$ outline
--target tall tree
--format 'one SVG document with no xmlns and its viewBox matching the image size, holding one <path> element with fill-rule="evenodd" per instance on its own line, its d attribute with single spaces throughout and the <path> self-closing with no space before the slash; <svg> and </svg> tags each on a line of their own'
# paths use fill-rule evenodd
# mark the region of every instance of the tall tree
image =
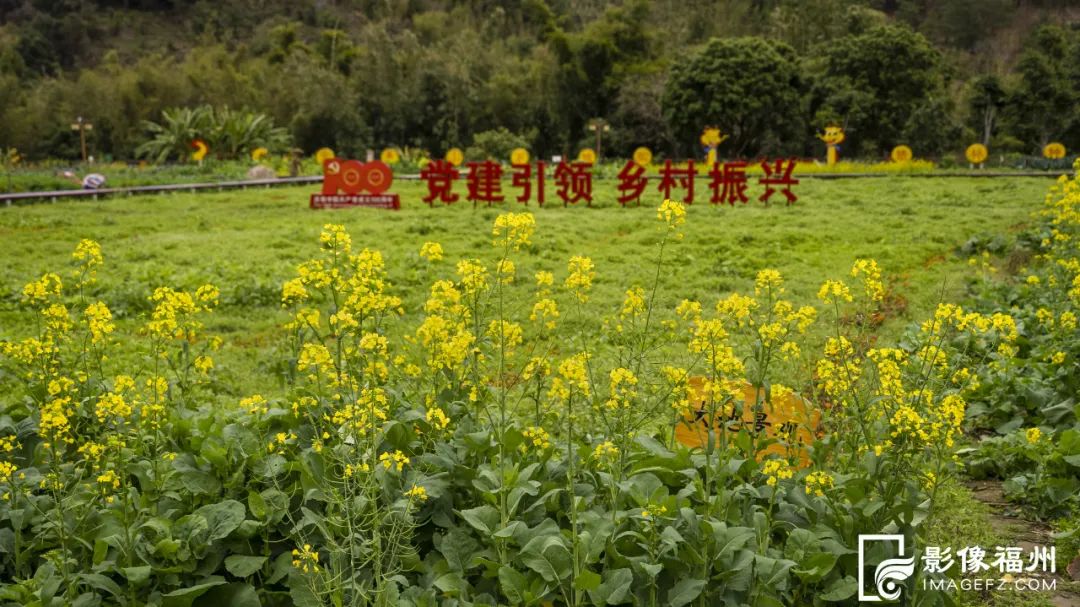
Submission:
<svg viewBox="0 0 1080 607">
<path fill-rule="evenodd" d="M 941 56 L 922 35 L 903 25 L 887 25 L 873 28 L 861 34 L 846 36 L 836 40 L 825 49 L 822 72 L 817 75 L 812 102 L 815 126 L 821 129 L 828 122 L 838 122 L 845 127 L 848 137 L 847 148 L 853 152 L 883 153 L 899 143 L 906 143 L 922 151 L 930 151 L 920 141 L 904 141 L 905 135 L 932 130 L 936 120 L 944 130 L 948 125 L 947 107 L 941 100 L 945 96 L 943 60 Z M 916 130 L 912 121 L 918 113 Z"/>
<path fill-rule="evenodd" d="M 982 145 L 989 146 L 999 119 L 999 115 L 1007 100 L 1006 93 L 999 78 L 995 75 L 984 75 L 973 81 L 970 88 L 969 107 L 969 125 L 980 134 Z"/>
<path fill-rule="evenodd" d="M 797 135 L 801 116 L 799 72 L 795 52 L 787 44 L 754 37 L 728 39 L 715 38 L 688 59 L 673 66 L 663 97 L 664 112 L 681 152 L 694 149 L 701 130 L 705 125 L 717 126 L 731 137 L 724 145 L 737 156 L 774 152 L 784 147 L 787 140 Z"/>
<path fill-rule="evenodd" d="M 1053 139 L 1059 137 L 1067 131 L 1076 118 L 1080 96 L 1073 82 L 1076 68 L 1068 63 L 1076 45 L 1076 34 L 1054 25 L 1039 27 L 1028 40 L 1018 64 L 1020 80 L 1009 101 L 1009 121 L 1012 132 L 1026 143 L 1035 152 Z"/>
</svg>

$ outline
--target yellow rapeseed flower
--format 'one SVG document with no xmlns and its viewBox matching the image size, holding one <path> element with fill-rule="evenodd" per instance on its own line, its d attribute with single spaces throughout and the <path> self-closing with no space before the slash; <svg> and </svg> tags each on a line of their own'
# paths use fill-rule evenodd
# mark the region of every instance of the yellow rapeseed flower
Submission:
<svg viewBox="0 0 1080 607">
<path fill-rule="evenodd" d="M 415 500 L 421 502 L 427 501 L 428 497 L 426 490 L 423 486 L 414 484 L 411 488 L 404 493 L 404 496 L 410 499 L 410 501 Z"/>
<path fill-rule="evenodd" d="M 522 449 L 525 450 L 531 447 L 538 450 L 545 450 L 551 447 L 550 435 L 544 428 L 535 426 L 529 426 L 523 430 L 522 434 L 525 439 L 525 444 L 522 445 Z"/>
<path fill-rule="evenodd" d="M 296 549 L 292 550 L 292 554 L 293 558 L 292 563 L 294 567 L 305 573 L 317 573 L 320 571 L 319 564 L 319 555 L 317 550 L 313 550 L 311 544 L 304 544 L 302 549 Z"/>
<path fill-rule="evenodd" d="M 848 288 L 843 282 L 835 280 L 827 280 L 820 288 L 818 294 L 818 298 L 827 304 L 831 304 L 843 302 L 852 302 L 853 298 Z"/>
<path fill-rule="evenodd" d="M 427 409 L 425 416 L 426 421 L 433 427 L 439 430 L 443 430 L 447 428 L 450 422 L 448 417 L 442 409 L 437 407 Z"/>
<path fill-rule="evenodd" d="M 805 490 L 808 495 L 812 494 L 819 497 L 824 496 L 824 492 L 830 489 L 834 486 L 834 477 L 828 473 L 820 471 L 816 471 L 808 474 L 805 480 Z"/>
<path fill-rule="evenodd" d="M 430 262 L 436 262 L 442 260 L 444 255 L 443 249 L 440 243 L 436 242 L 426 242 L 422 245 L 419 253 L 420 257 Z"/>
<path fill-rule="evenodd" d="M 794 470 L 787 461 L 776 459 L 770 459 L 765 461 L 762 467 L 762 473 L 766 478 L 766 484 L 770 486 L 775 486 L 778 480 L 793 478 Z"/>
<path fill-rule="evenodd" d="M 379 455 L 379 462 L 383 465 L 384 469 L 389 470 L 395 469 L 399 472 L 401 472 L 406 464 L 410 463 L 410 459 L 403 453 L 399 450 L 395 450 L 393 453 L 385 452 Z"/>
<path fill-rule="evenodd" d="M 542 322 L 547 330 L 555 329 L 556 323 L 555 319 L 559 318 L 559 311 L 556 303 L 553 299 L 545 298 L 537 301 L 534 305 L 530 316 L 530 320 L 536 322 Z"/>
<path fill-rule="evenodd" d="M 1025 430 L 1025 435 L 1026 439 L 1029 444 L 1037 444 L 1041 440 L 1042 434 L 1040 427 L 1033 427 Z"/>
<path fill-rule="evenodd" d="M 564 285 L 570 292 L 574 294 L 581 303 L 587 303 L 589 294 L 595 274 L 593 262 L 590 258 L 581 256 L 575 256 L 570 259 L 568 266 L 569 274 L 564 283 Z"/>
<path fill-rule="evenodd" d="M 621 319 L 626 317 L 636 318 L 644 313 L 646 308 L 645 293 L 643 287 L 634 287 L 626 291 L 625 296 L 620 314 Z"/>
<path fill-rule="evenodd" d="M 479 260 L 473 259 L 459 261 L 457 265 L 457 272 L 460 278 L 462 287 L 467 294 L 474 295 L 488 289 L 488 284 L 487 269 Z"/>
<path fill-rule="evenodd" d="M 770 291 L 773 295 L 778 295 L 783 293 L 783 278 L 779 271 L 772 269 L 763 269 L 757 273 L 755 280 L 755 295 L 759 296 Z"/>
<path fill-rule="evenodd" d="M 852 267 L 851 274 L 853 278 L 861 278 L 864 286 L 864 292 L 869 300 L 875 302 L 881 302 L 884 298 L 885 291 L 881 278 L 881 271 L 876 261 L 872 259 L 857 259 Z"/>
<path fill-rule="evenodd" d="M 534 232 L 536 225 L 535 218 L 532 213 L 525 212 L 521 213 L 507 213 L 499 215 L 494 222 L 492 233 L 495 238 L 493 243 L 495 247 L 504 248 L 508 247 L 517 250 L 522 246 L 530 244 L 530 238 Z"/>
<path fill-rule="evenodd" d="M 686 213 L 685 206 L 679 202 L 666 199 L 657 209 L 657 218 L 665 223 L 668 230 L 676 233 L 676 238 L 679 239 L 683 236 L 676 231 L 685 223 Z"/>
<path fill-rule="evenodd" d="M 91 304 L 85 309 L 84 314 L 91 336 L 92 343 L 101 343 L 107 336 L 113 332 L 115 327 L 112 321 L 112 314 L 106 305 L 100 301 Z"/>
<path fill-rule="evenodd" d="M 343 225 L 337 224 L 325 224 L 320 235 L 320 243 L 326 248 L 334 252 L 348 254 L 351 250 L 351 238 Z"/>
</svg>

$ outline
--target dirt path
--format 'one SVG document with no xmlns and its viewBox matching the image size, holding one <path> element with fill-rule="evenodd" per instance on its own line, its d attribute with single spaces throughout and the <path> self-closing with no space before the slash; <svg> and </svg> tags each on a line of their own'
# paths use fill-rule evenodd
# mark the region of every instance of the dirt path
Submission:
<svg viewBox="0 0 1080 607">
<path fill-rule="evenodd" d="M 1025 519 L 1020 508 L 1006 501 L 1003 495 L 1000 481 L 974 481 L 967 484 L 974 498 L 988 506 L 990 522 L 995 534 L 1010 541 L 1010 545 L 1023 548 L 1025 554 L 1029 552 L 1036 546 L 1048 547 L 1054 545 L 1051 528 L 1042 523 Z M 1024 574 L 1035 579 L 1055 580 L 1055 590 L 1047 593 L 1050 604 L 1056 607 L 1080 607 L 1080 556 L 1066 570 L 1058 569 L 1054 574 Z"/>
</svg>

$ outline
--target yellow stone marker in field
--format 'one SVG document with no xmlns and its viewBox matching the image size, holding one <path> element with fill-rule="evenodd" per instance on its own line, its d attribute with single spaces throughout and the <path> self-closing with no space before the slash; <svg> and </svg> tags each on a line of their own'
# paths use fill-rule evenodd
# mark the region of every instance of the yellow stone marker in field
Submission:
<svg viewBox="0 0 1080 607">
<path fill-rule="evenodd" d="M 706 419 L 707 415 L 703 377 L 692 377 L 689 381 L 691 409 L 678 424 L 675 430 L 675 437 L 680 443 L 689 447 L 702 447 L 706 444 L 710 427 L 719 444 L 720 431 L 725 421 L 728 431 L 733 434 L 745 428 L 759 439 L 766 438 L 778 440 L 757 452 L 757 458 L 762 459 L 767 455 L 778 455 L 785 457 L 794 452 L 796 456 L 792 463 L 800 468 L 808 467 L 810 463 L 806 447 L 813 442 L 821 421 L 821 413 L 793 392 L 773 397 L 770 402 L 763 402 L 757 408 L 758 392 L 749 382 L 744 382 L 741 419 L 733 414 L 723 421 L 718 414 L 711 420 Z"/>
<path fill-rule="evenodd" d="M 510 161 L 512 165 L 524 165 L 529 163 L 530 157 L 528 150 L 519 147 L 513 150 L 510 155 Z"/>
<path fill-rule="evenodd" d="M 331 149 L 327 147 L 323 147 L 316 151 L 315 156 L 314 154 L 315 159 L 320 166 L 321 167 L 325 161 L 331 159 L 335 157 L 335 152 Z"/>
<path fill-rule="evenodd" d="M 445 155 L 445 160 L 455 167 L 460 166 L 464 161 L 464 155 L 461 149 L 455 147 L 448 150 Z"/>
<path fill-rule="evenodd" d="M 641 167 L 648 167 L 652 160 L 653 155 L 650 149 L 644 146 L 642 147 L 638 147 L 633 153 L 633 161 Z"/>
<path fill-rule="evenodd" d="M 400 159 L 400 154 L 396 148 L 385 148 L 380 155 L 380 159 L 384 164 L 393 165 L 398 163 Z"/>
<path fill-rule="evenodd" d="M 892 149 L 890 157 L 893 162 L 898 163 L 903 163 L 911 161 L 913 157 L 913 151 L 908 145 L 898 145 Z"/>
<path fill-rule="evenodd" d="M 976 143 L 971 145 L 966 149 L 965 154 L 966 159 L 973 165 L 981 165 L 988 158 L 988 149 L 982 144 Z"/>
<path fill-rule="evenodd" d="M 1043 156 L 1048 159 L 1060 159 L 1066 157 L 1066 149 L 1064 145 L 1058 142 L 1053 142 L 1046 145 L 1043 150 Z"/>
</svg>

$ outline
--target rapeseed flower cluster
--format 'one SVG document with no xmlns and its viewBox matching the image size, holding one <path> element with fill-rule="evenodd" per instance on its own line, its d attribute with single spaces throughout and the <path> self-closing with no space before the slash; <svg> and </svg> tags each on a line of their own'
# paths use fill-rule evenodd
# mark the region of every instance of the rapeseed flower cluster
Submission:
<svg viewBox="0 0 1080 607">
<path fill-rule="evenodd" d="M 84 312 L 84 315 L 91 337 L 92 342 L 96 344 L 103 342 L 114 331 L 115 327 L 112 321 L 112 314 L 106 305 L 99 301 L 88 305 Z"/>
<path fill-rule="evenodd" d="M 450 425 L 450 420 L 444 411 L 441 408 L 436 407 L 427 409 L 425 415 L 425 420 L 434 428 L 438 430 L 444 430 Z"/>
<path fill-rule="evenodd" d="M 590 258 L 581 256 L 572 256 L 568 265 L 569 274 L 564 282 L 564 286 L 582 303 L 587 303 L 589 299 L 589 293 L 592 286 L 592 282 L 596 275 L 593 263 Z"/>
<path fill-rule="evenodd" d="M 489 325 L 487 332 L 488 337 L 490 337 L 498 347 L 505 350 L 508 354 L 513 352 L 514 348 L 523 343 L 523 332 L 521 326 L 515 323 L 504 320 L 492 320 Z"/>
<path fill-rule="evenodd" d="M 606 405 L 610 410 L 625 409 L 632 407 L 637 395 L 637 389 L 638 379 L 634 373 L 628 369 L 620 367 L 610 371 L 610 398 L 606 401 Z"/>
<path fill-rule="evenodd" d="M 536 301 L 533 306 L 530 316 L 531 321 L 540 323 L 549 331 L 555 329 L 556 325 L 556 321 L 559 317 L 559 312 L 557 304 L 555 300 L 546 297 Z"/>
<path fill-rule="evenodd" d="M 410 463 L 410 458 L 398 449 L 391 452 L 385 452 L 380 454 L 379 461 L 384 468 L 389 471 L 396 469 L 397 472 L 402 472 L 405 465 Z"/>
<path fill-rule="evenodd" d="M 317 550 L 314 550 L 310 544 L 304 544 L 302 548 L 292 550 L 293 559 L 292 564 L 295 568 L 299 569 L 304 573 L 317 573 L 320 571 L 319 562 L 319 555 Z"/>
<path fill-rule="evenodd" d="M 768 459 L 763 464 L 761 470 L 762 474 L 766 477 L 766 484 L 771 487 L 776 486 L 778 480 L 791 479 L 794 474 L 794 469 L 787 461 L 779 459 Z"/>
<path fill-rule="evenodd" d="M 729 335 L 721 319 L 703 319 L 694 323 L 688 348 L 691 353 L 703 355 L 707 367 L 716 374 L 723 376 L 742 376 L 744 369 L 743 362 L 735 353 L 728 340 Z"/>
<path fill-rule="evenodd" d="M 1025 430 L 1025 435 L 1026 441 L 1030 444 L 1035 444 L 1039 443 L 1042 437 L 1042 430 L 1038 427 L 1033 427 Z"/>
<path fill-rule="evenodd" d="M 831 305 L 854 301 L 848 286 L 841 281 L 835 280 L 829 280 L 824 282 L 818 292 L 818 297 L 824 304 Z"/>
<path fill-rule="evenodd" d="M 83 239 L 77 245 L 72 255 L 72 259 L 76 264 L 76 269 L 73 274 L 78 281 L 80 287 L 94 284 L 96 281 L 96 267 L 103 265 L 103 257 L 100 245 L 95 241 L 87 239 Z"/>
<path fill-rule="evenodd" d="M 591 393 L 588 375 L 588 354 L 580 353 L 563 360 L 558 367 L 557 376 L 553 378 L 549 394 L 550 398 L 560 401 L 566 401 L 570 399 L 573 393 L 577 393 L 588 399 Z"/>
<path fill-rule="evenodd" d="M 479 260 L 475 259 L 459 261 L 457 265 L 457 273 L 459 277 L 461 286 L 465 293 L 471 296 L 475 296 L 489 288 L 488 270 Z"/>
<path fill-rule="evenodd" d="M 414 485 L 410 489 L 404 492 L 404 496 L 408 498 L 411 501 L 425 502 L 428 498 L 428 494 L 426 488 L 421 485 Z"/>
<path fill-rule="evenodd" d="M 683 234 L 677 230 L 685 223 L 686 215 L 686 208 L 682 203 L 666 199 L 657 209 L 657 219 L 664 223 L 668 232 L 674 234 L 677 240 L 682 238 Z"/>
<path fill-rule="evenodd" d="M 868 300 L 872 302 L 879 303 L 884 300 L 885 291 L 883 283 L 881 270 L 876 261 L 872 259 L 857 259 L 854 264 L 851 270 L 851 277 L 858 278 L 862 281 L 864 292 Z"/>
<path fill-rule="evenodd" d="M 526 443 L 521 445 L 522 450 L 527 450 L 530 448 L 543 451 L 548 449 L 552 446 L 550 434 L 544 428 L 537 426 L 530 426 L 521 431 Z"/>
<path fill-rule="evenodd" d="M 429 262 L 433 263 L 442 260 L 444 256 L 443 248 L 439 242 L 424 242 L 419 251 L 419 256 Z"/>
<path fill-rule="evenodd" d="M 39 279 L 25 285 L 22 290 L 22 303 L 34 307 L 42 307 L 46 304 L 56 301 L 61 297 L 63 290 L 63 285 L 60 276 L 54 273 L 46 273 Z"/>
<path fill-rule="evenodd" d="M 530 239 L 536 228 L 535 218 L 532 213 L 525 212 L 521 213 L 510 213 L 500 214 L 495 220 L 492 232 L 494 239 L 494 246 L 500 248 L 509 248 L 517 251 L 523 246 L 530 244 Z"/>
<path fill-rule="evenodd" d="M 805 480 L 805 491 L 807 495 L 814 495 L 822 498 L 828 490 L 834 487 L 834 478 L 831 474 L 821 471 L 815 471 L 808 474 Z"/>
<path fill-rule="evenodd" d="M 594 447 L 593 455 L 594 459 L 601 462 L 609 462 L 618 457 L 619 449 L 610 441 L 603 441 Z"/>
<path fill-rule="evenodd" d="M 198 288 L 195 294 L 175 290 L 170 287 L 158 287 L 149 299 L 156 305 L 151 314 L 151 319 L 146 326 L 147 332 L 155 338 L 163 340 L 176 340 L 194 343 L 203 325 L 196 317 L 199 313 L 212 311 L 218 302 L 219 292 L 217 288 L 208 284 Z"/>
<path fill-rule="evenodd" d="M 689 374 L 687 370 L 683 368 L 670 365 L 665 365 L 661 370 L 662 374 L 670 387 L 670 398 L 671 406 L 677 416 L 682 417 L 691 411 L 693 406 L 690 400 L 690 393 Z"/>
<path fill-rule="evenodd" d="M 818 360 L 816 367 L 818 382 L 824 394 L 836 401 L 843 401 L 846 395 L 858 382 L 862 373 L 861 360 L 856 357 L 853 345 L 846 337 L 842 335 L 838 337 L 831 337 L 827 339 L 824 350 L 824 357 Z"/>
</svg>

